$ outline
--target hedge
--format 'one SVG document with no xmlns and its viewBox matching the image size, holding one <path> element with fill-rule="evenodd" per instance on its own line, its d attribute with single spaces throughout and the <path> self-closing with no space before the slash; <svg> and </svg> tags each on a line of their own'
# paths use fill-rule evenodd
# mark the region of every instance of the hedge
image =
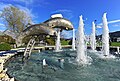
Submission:
<svg viewBox="0 0 120 81">
<path fill-rule="evenodd" d="M 9 46 L 11 45 L 7 43 L 3 43 L 1 44 L 0 45 L 0 51 L 6 51 L 11 49 L 13 47 Z"/>
</svg>

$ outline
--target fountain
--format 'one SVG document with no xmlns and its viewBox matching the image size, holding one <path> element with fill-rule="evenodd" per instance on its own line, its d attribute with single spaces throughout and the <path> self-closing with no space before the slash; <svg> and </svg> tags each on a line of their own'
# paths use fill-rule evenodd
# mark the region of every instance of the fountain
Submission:
<svg viewBox="0 0 120 81">
<path fill-rule="evenodd" d="M 72 50 L 76 50 L 75 45 L 75 29 L 73 29 L 73 34 L 72 45 Z"/>
<path fill-rule="evenodd" d="M 57 38 L 55 48 L 56 53 L 57 52 L 61 51 L 61 47 L 60 38 L 60 29 L 57 29 Z"/>
<path fill-rule="evenodd" d="M 102 20 L 103 18 L 103 28 L 102 41 L 102 52 L 103 56 L 101 57 L 106 58 L 116 58 L 112 55 L 110 55 L 109 48 L 109 32 L 107 20 L 106 15 L 106 13 L 104 13 L 103 16 Z"/>
<path fill-rule="evenodd" d="M 46 61 L 47 60 L 43 59 L 43 66 L 46 66 L 47 64 L 46 65 Z"/>
<path fill-rule="evenodd" d="M 104 13 L 103 18 L 103 29 L 102 42 L 102 49 L 104 56 L 109 56 L 109 31 L 107 23 L 108 24 L 107 22 L 106 13 Z"/>
<path fill-rule="evenodd" d="M 63 70 L 64 66 L 64 59 L 60 58 L 59 57 L 58 61 L 60 65 L 60 69 L 61 67 Z"/>
<path fill-rule="evenodd" d="M 78 29 L 77 38 L 77 58 L 76 59 L 79 64 L 88 64 L 89 62 L 88 56 L 86 55 L 86 51 L 85 40 L 84 29 L 84 25 L 83 21 L 82 16 L 80 16 L 80 20 Z"/>
<path fill-rule="evenodd" d="M 119 55 L 120 52 L 119 47 L 117 47 L 117 52 Z"/>
<path fill-rule="evenodd" d="M 92 51 L 95 51 L 96 47 L 96 43 L 95 30 L 95 24 L 96 23 L 92 22 L 92 33 L 90 39 L 90 40 Z"/>
<path fill-rule="evenodd" d="M 91 53 L 85 49 L 87 49 L 86 41 L 84 33 L 84 25 L 83 20 L 81 15 L 80 17 L 80 21 L 78 29 L 77 40 L 77 59 L 76 56 L 76 51 L 71 51 L 67 48 L 60 52 L 55 52 L 50 50 L 42 51 L 39 54 L 38 52 L 33 54 L 31 54 L 30 59 L 29 59 L 24 67 L 23 66 L 21 58 L 23 58 L 20 56 L 12 57 L 10 61 L 5 67 L 8 68 L 8 72 L 7 72 L 10 76 L 14 76 L 18 81 L 119 81 L 120 77 L 119 75 L 120 69 L 119 70 L 120 64 L 120 60 L 116 59 L 107 61 L 108 60 L 103 60 L 98 57 L 98 52 Z M 59 29 L 57 32 L 57 38 L 56 47 L 59 47 L 56 49 L 60 50 L 60 31 Z M 106 39 L 109 45 L 109 41 L 108 28 L 106 30 L 104 27 L 103 31 L 104 29 L 103 37 Z M 103 46 L 105 50 L 102 50 L 106 53 L 102 53 L 100 54 L 105 57 L 109 57 L 109 51 L 108 54 L 104 54 L 107 53 L 104 51 L 106 51 L 105 46 L 110 46 L 108 45 L 104 45 L 106 43 L 104 39 L 104 42 Z M 85 65 L 90 63 L 91 62 L 91 58 L 90 58 L 91 56 L 94 61 L 92 61 L 92 65 L 85 67 L 79 66 L 78 68 L 78 64 L 81 65 L 79 64 Z M 49 26 L 52 26 L 56 24 L 56 23 L 53 24 L 49 23 Z M 59 24 L 56 26 L 60 29 L 61 25 Z M 66 26 L 63 26 L 63 29 L 66 29 L 67 24 Z M 106 19 L 106 14 L 105 14 L 103 19 Z M 48 21 L 44 23 L 46 23 L 48 24 Z M 49 21 L 49 22 L 53 22 L 54 21 Z M 78 62 L 76 65 L 76 61 Z M 90 57 L 86 56 L 89 55 Z M 106 23 L 105 21 L 104 25 Z M 45 68 L 42 67 L 45 66 Z M 62 22 L 61 18 L 60 19 Z M 94 27 L 94 22 L 93 25 Z M 64 25 L 66 24 L 61 24 Z M 47 69 L 46 67 L 47 64 Z M 53 28 L 55 28 L 54 26 Z M 95 33 L 94 31 L 93 33 Z M 107 37 L 106 35 L 107 33 Z M 107 38 L 105 38 L 106 36 Z M 73 31 L 74 33 L 74 30 Z M 108 48 L 109 50 L 109 47 Z"/>
</svg>

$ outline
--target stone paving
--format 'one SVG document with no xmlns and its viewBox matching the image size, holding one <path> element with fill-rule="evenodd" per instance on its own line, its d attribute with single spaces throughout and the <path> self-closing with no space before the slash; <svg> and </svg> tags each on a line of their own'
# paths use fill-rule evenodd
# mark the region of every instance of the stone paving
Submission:
<svg viewBox="0 0 120 81">
<path fill-rule="evenodd" d="M 12 78 L 9 77 L 6 72 L 7 72 L 7 68 L 4 68 L 4 64 L 10 57 L 14 55 L 15 54 L 8 54 L 4 56 L 0 56 L 0 81 L 15 81 L 14 77 Z"/>
</svg>

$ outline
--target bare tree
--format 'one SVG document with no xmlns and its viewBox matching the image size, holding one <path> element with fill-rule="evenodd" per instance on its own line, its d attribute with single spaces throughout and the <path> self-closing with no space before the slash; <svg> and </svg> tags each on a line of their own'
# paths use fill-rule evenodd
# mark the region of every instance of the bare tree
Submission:
<svg viewBox="0 0 120 81">
<path fill-rule="evenodd" d="M 1 18 L 2 18 L 4 22 L 6 27 L 7 27 L 7 29 L 17 34 L 18 34 L 24 30 L 27 26 L 28 24 L 32 22 L 31 16 L 25 11 L 24 10 L 20 10 L 20 9 L 14 6 L 8 6 L 4 8 L 1 14 Z"/>
</svg>

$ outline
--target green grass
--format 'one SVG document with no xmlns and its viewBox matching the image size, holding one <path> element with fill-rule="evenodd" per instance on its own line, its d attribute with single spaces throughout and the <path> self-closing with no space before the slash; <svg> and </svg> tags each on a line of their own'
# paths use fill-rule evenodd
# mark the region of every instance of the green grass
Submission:
<svg viewBox="0 0 120 81">
<path fill-rule="evenodd" d="M 120 46 L 120 42 L 113 42 L 112 41 L 111 46 Z"/>
<path fill-rule="evenodd" d="M 69 41 L 62 40 L 61 43 L 63 45 L 69 45 Z"/>
<path fill-rule="evenodd" d="M 120 42 L 112 42 L 110 46 L 120 46 Z M 97 42 L 97 46 L 102 46 L 102 42 L 98 41 L 100 42 Z"/>
</svg>

